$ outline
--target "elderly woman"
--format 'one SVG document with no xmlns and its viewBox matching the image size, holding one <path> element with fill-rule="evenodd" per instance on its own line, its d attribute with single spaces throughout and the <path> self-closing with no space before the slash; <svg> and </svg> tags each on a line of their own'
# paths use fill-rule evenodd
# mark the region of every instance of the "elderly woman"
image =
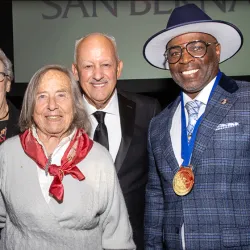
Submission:
<svg viewBox="0 0 250 250">
<path fill-rule="evenodd" d="M 42 249 L 50 250 L 77 249 L 91 250 L 108 249 L 136 249 L 133 242 L 130 223 L 125 205 L 111 157 L 106 149 L 101 145 L 90 140 L 86 133 L 89 127 L 89 123 L 82 102 L 82 98 L 78 86 L 71 73 L 66 68 L 56 65 L 50 65 L 42 68 L 36 72 L 29 83 L 24 98 L 20 118 L 20 126 L 22 134 L 9 139 L 0 146 L 0 187 L 1 191 L 0 208 L 0 225 L 2 229 L 1 236 L 0 249 L 15 249 L 22 250 L 33 249 L 37 250 Z"/>
<path fill-rule="evenodd" d="M 17 135 L 19 132 L 18 124 L 19 112 L 16 108 L 10 101 L 6 99 L 6 93 L 10 91 L 11 83 L 13 79 L 13 74 L 12 65 L 11 61 L 7 58 L 4 52 L 0 49 L 0 144 L 8 138 L 12 136 Z"/>
</svg>

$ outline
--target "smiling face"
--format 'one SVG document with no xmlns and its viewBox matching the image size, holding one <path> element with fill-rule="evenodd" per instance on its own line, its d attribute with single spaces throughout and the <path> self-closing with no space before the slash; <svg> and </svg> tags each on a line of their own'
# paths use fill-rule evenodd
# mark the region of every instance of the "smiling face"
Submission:
<svg viewBox="0 0 250 250">
<path fill-rule="evenodd" d="M 169 64 L 170 72 L 174 80 L 183 90 L 186 94 L 193 98 L 198 95 L 201 90 L 216 76 L 219 70 L 220 51 L 220 47 L 219 43 L 215 44 L 216 40 L 213 36 L 203 33 L 187 33 L 174 38 L 168 43 L 167 48 L 180 45 L 182 48 L 188 43 L 192 41 L 199 40 L 206 42 L 213 43 L 207 47 L 207 53 L 201 58 L 195 58 L 187 53 L 186 49 L 183 49 L 181 59 L 175 64 Z"/>
<path fill-rule="evenodd" d="M 39 138 L 54 136 L 55 137 L 63 137 L 67 135 L 69 131 L 70 126 L 73 120 L 73 106 L 71 86 L 70 80 L 66 74 L 57 70 L 49 70 L 44 74 L 40 80 L 35 98 L 35 104 L 33 116 L 33 119 L 36 125 L 37 131 Z"/>
<path fill-rule="evenodd" d="M 121 74 L 123 63 L 117 59 L 114 46 L 112 42 L 107 38 L 100 34 L 93 34 L 82 40 L 77 49 L 77 53 L 76 64 L 72 64 L 72 70 L 76 78 L 80 83 L 87 101 L 98 109 L 104 108 L 112 96 L 114 92 L 116 86 L 117 80 Z"/>
</svg>

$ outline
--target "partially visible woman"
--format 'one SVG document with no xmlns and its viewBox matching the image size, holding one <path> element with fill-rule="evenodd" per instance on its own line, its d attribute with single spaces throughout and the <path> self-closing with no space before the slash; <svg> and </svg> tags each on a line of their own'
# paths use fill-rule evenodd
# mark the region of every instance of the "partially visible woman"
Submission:
<svg viewBox="0 0 250 250">
<path fill-rule="evenodd" d="M 10 91 L 11 85 L 11 83 L 13 79 L 13 75 L 12 64 L 3 51 L 0 48 L 0 144 L 8 138 L 18 134 L 19 132 L 18 122 L 19 116 L 19 112 L 17 108 L 8 100 L 6 98 L 6 93 Z"/>
<path fill-rule="evenodd" d="M 36 72 L 29 83 L 24 98 L 20 118 L 21 134 L 9 139 L 0 146 L 0 228 L 3 228 L 1 234 L 0 249 L 37 250 L 70 250 L 135 249 L 132 237 L 132 232 L 125 203 L 121 191 L 111 156 L 105 148 L 88 137 L 89 122 L 83 106 L 81 94 L 78 85 L 70 71 L 60 65 L 47 65 Z"/>
</svg>

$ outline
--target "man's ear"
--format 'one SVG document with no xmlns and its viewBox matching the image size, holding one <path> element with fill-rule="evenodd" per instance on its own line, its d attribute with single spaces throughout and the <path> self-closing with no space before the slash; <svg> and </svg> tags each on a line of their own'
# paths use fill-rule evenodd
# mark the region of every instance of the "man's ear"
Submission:
<svg viewBox="0 0 250 250">
<path fill-rule="evenodd" d="M 220 61 L 221 47 L 222 46 L 218 43 L 217 45 L 216 43 L 216 55 L 219 63 Z"/>
<path fill-rule="evenodd" d="M 79 78 L 77 66 L 76 64 L 72 64 L 72 71 L 75 77 L 75 80 L 78 81 L 79 81 Z"/>
<path fill-rule="evenodd" d="M 117 70 L 117 80 L 121 75 L 123 67 L 123 61 L 119 60 L 121 61 L 118 61 Z"/>
</svg>

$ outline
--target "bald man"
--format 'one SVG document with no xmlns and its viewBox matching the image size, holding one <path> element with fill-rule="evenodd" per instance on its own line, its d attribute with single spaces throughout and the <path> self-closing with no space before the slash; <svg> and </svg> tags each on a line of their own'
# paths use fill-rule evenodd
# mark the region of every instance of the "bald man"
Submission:
<svg viewBox="0 0 250 250">
<path fill-rule="evenodd" d="M 72 70 L 83 91 L 83 99 L 92 124 L 92 130 L 89 136 L 95 139 L 99 130 L 100 122 L 105 127 L 104 131 L 108 142 L 98 141 L 109 150 L 114 162 L 127 207 L 133 231 L 134 240 L 138 250 L 144 250 L 144 225 L 145 187 L 147 181 L 148 173 L 147 138 L 148 125 L 150 121 L 160 110 L 160 106 L 157 100 L 149 97 L 117 90 L 117 80 L 121 75 L 123 64 L 118 55 L 116 43 L 114 37 L 99 33 L 92 33 L 76 41 L 75 47 L 74 62 L 72 65 Z M 98 120 L 97 115 L 104 120 L 104 124 Z"/>
</svg>

